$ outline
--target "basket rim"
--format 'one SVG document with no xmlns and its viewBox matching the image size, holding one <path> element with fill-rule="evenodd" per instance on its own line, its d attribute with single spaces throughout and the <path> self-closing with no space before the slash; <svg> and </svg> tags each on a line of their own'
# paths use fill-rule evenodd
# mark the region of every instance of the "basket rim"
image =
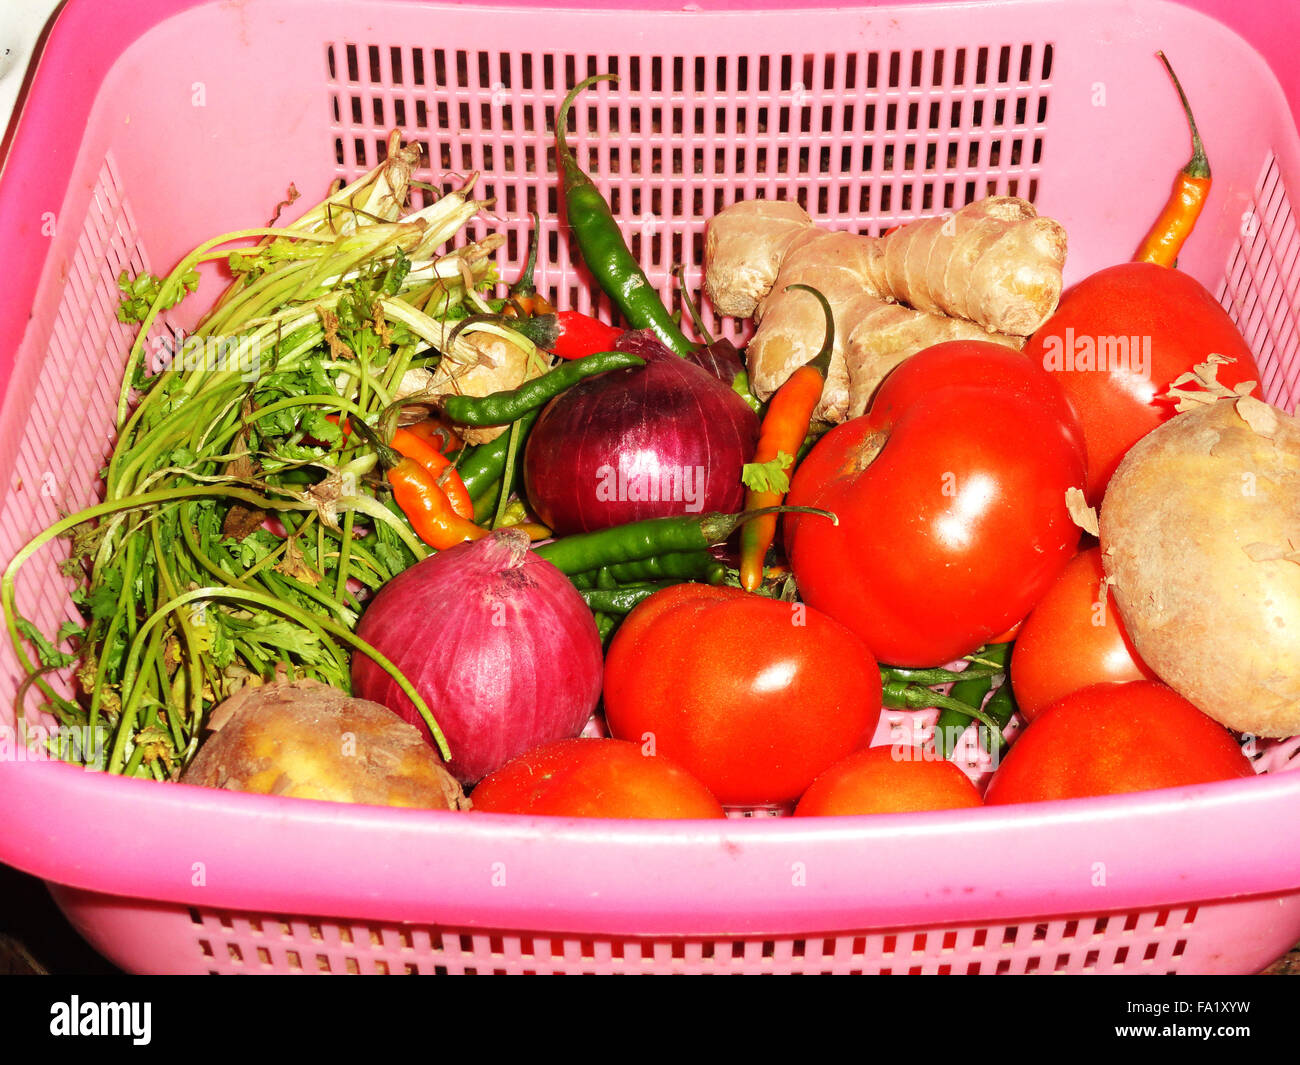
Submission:
<svg viewBox="0 0 1300 1065">
<path fill-rule="evenodd" d="M 723 920 L 737 932 L 906 924 L 1010 918 L 1023 913 L 1115 910 L 1300 890 L 1300 772 L 1106 797 L 914 814 L 695 821 L 615 821 L 356 806 L 103 776 L 58 762 L 0 763 L 0 799 L 9 814 L 0 830 L 0 860 L 46 880 L 122 897 L 222 908 L 505 927 L 532 927 L 542 912 L 558 930 L 670 933 Z M 806 877 L 791 906 L 792 872 Z M 506 884 L 491 884 L 498 869 Z"/>
</svg>

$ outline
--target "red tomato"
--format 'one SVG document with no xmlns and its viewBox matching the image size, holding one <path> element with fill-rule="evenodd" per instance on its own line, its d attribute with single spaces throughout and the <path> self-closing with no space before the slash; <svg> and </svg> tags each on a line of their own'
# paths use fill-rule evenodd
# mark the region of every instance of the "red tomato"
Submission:
<svg viewBox="0 0 1300 1065">
<path fill-rule="evenodd" d="M 819 775 L 800 800 L 795 810 L 795 816 L 843 815 L 909 812 L 982 806 L 980 794 L 969 778 L 952 762 L 940 759 L 920 748 L 880 746 L 857 751 Z"/>
<path fill-rule="evenodd" d="M 471 793 L 473 807 L 476 811 L 578 817 L 674 819 L 717 818 L 725 816 L 719 803 L 698 780 L 660 755 L 648 756 L 639 745 L 615 739 L 565 739 L 541 746 L 518 757 L 484 778 Z"/>
<path fill-rule="evenodd" d="M 1111 597 L 1101 600 L 1103 572 L 1100 549 L 1095 546 L 1072 559 L 1026 620 L 1013 649 L 1011 664 L 1011 679 L 1018 708 L 1029 721 L 1049 705 L 1070 693 L 1095 684 L 1157 679 L 1134 650 Z"/>
<path fill-rule="evenodd" d="M 1136 681 L 1123 684 L 1103 684 L 1080 690 L 1049 706 L 1016 740 L 986 789 L 985 804 L 992 805 L 1133 792 L 1253 776 L 1254 769 L 1230 733 L 1168 687 L 1149 681 Z"/>
<path fill-rule="evenodd" d="M 1024 620 L 1017 622 L 1001 633 L 989 639 L 988 644 L 997 644 L 1013 642 L 1017 637 L 1022 628 Z"/>
<path fill-rule="evenodd" d="M 641 744 L 648 744 L 695 776 L 725 805 L 753 805 L 794 801 L 819 773 L 871 739 L 881 714 L 881 687 L 877 665 L 866 648 L 848 629 L 801 603 L 786 603 L 737 590 L 685 583 L 656 593 L 633 610 L 614 636 L 606 658 L 604 695 L 606 720 L 613 735 Z"/>
<path fill-rule="evenodd" d="M 787 503 L 826 509 L 838 515 L 838 524 L 806 514 L 786 523 L 787 549 L 800 592 L 808 603 L 856 631 L 878 660 L 900 666 L 937 666 L 970 653 L 1023 618 L 1076 550 L 1080 533 L 1065 507 L 1066 489 L 1084 485 L 1085 473 L 1079 431 L 1073 415 L 1050 376 L 1014 351 L 984 341 L 937 345 L 908 359 L 883 382 L 867 415 L 836 427 L 819 441 L 795 473 Z"/>
<path fill-rule="evenodd" d="M 1229 388 L 1244 381 L 1260 381 L 1260 372 L 1248 347 L 1228 315 L 1203 286 L 1187 274 L 1150 263 L 1130 262 L 1108 267 L 1082 280 L 1064 294 L 1055 313 L 1030 339 L 1024 354 L 1059 380 L 1080 418 L 1086 440 L 1089 475 L 1087 494 L 1090 505 L 1097 506 L 1120 459 L 1135 442 L 1175 413 L 1173 402 L 1162 398 L 1176 379 L 1216 353 L 1237 361 L 1219 366 L 1218 380 Z"/>
</svg>

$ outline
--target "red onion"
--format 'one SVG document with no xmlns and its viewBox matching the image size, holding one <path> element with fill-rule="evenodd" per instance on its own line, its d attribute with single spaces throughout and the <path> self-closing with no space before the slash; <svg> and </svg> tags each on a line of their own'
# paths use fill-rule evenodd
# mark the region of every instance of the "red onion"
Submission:
<svg viewBox="0 0 1300 1065">
<path fill-rule="evenodd" d="M 696 363 L 730 387 L 738 374 L 745 370 L 743 359 L 738 348 L 727 338 L 719 338 L 711 344 L 697 349 L 688 356 L 689 360 Z"/>
<path fill-rule="evenodd" d="M 646 359 L 645 367 L 615 371 L 584 380 L 548 404 L 530 433 L 523 460 L 527 497 L 541 520 L 559 535 L 598 529 L 653 517 L 739 509 L 743 502 L 742 467 L 752 456 L 760 430 L 757 417 L 731 387 L 696 363 L 679 357 L 644 333 L 628 333 L 617 345 Z"/>
<path fill-rule="evenodd" d="M 530 551 L 526 533 L 506 528 L 476 542 L 441 551 L 399 574 L 381 588 L 362 616 L 356 634 L 394 662 L 428 704 L 450 747 L 449 772 L 467 786 L 519 755 L 545 742 L 578 735 L 591 717 L 601 693 L 603 664 L 601 644 L 592 614 L 567 578 L 556 568 Z M 433 742 L 422 717 L 392 678 L 366 655 L 357 653 L 352 664 L 353 695 L 384 704 L 415 725 Z"/>
</svg>

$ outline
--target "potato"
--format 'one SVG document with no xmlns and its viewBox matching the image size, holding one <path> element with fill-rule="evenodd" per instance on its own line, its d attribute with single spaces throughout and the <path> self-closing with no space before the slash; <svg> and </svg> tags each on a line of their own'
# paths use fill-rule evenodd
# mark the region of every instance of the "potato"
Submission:
<svg viewBox="0 0 1300 1065">
<path fill-rule="evenodd" d="M 1225 727 L 1263 737 L 1284 737 L 1300 733 L 1300 421 L 1256 399 L 1227 397 L 1185 410 L 1140 440 L 1123 459 L 1105 495 L 1099 519 L 1103 561 L 1123 621 L 1142 659 L 1169 685 Z"/>
<path fill-rule="evenodd" d="M 244 688 L 214 709 L 208 727 L 213 731 L 181 778 L 182 782 L 241 791 L 352 803 L 445 809 L 469 809 L 470 801 L 417 729 L 380 704 L 353 698 L 338 690 L 310 679 Z"/>
</svg>

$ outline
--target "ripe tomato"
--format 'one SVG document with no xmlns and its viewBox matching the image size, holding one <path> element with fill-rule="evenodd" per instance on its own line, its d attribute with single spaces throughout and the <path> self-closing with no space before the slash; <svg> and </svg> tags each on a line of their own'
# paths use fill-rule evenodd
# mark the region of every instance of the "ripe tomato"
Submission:
<svg viewBox="0 0 1300 1065">
<path fill-rule="evenodd" d="M 725 805 L 754 805 L 795 801 L 822 770 L 871 740 L 881 712 L 881 687 L 877 665 L 866 648 L 848 629 L 801 603 L 788 603 L 745 593 L 738 589 L 685 584 L 658 591 L 632 611 L 615 635 L 606 658 L 604 698 L 607 723 L 613 736 L 648 744 L 695 776 Z"/>
<path fill-rule="evenodd" d="M 1101 684 L 1078 691 L 1051 705 L 1018 737 L 987 787 L 984 803 L 990 805 L 1103 795 L 1174 787 L 1254 775 L 1253 767 L 1229 732 L 1165 685 L 1147 680 L 1119 684 Z"/>
<path fill-rule="evenodd" d="M 1054 315 L 1031 337 L 1024 354 L 1059 380 L 1079 416 L 1086 441 L 1089 471 L 1088 502 L 1096 507 L 1120 459 L 1135 442 L 1175 413 L 1173 401 L 1163 398 L 1174 380 L 1217 353 L 1236 360 L 1219 366 L 1218 380 L 1229 388 L 1244 381 L 1260 381 L 1260 374 L 1249 348 L 1228 315 L 1203 286 L 1187 274 L 1150 263 L 1130 262 L 1111 266 L 1084 279 L 1065 292 Z"/>
<path fill-rule="evenodd" d="M 996 644 L 1009 643 L 1015 641 L 1025 621 L 1022 619 L 1011 626 L 1003 632 L 990 638 L 988 644 Z"/>
<path fill-rule="evenodd" d="M 856 751 L 818 776 L 800 800 L 795 810 L 795 816 L 843 815 L 907 812 L 982 806 L 980 794 L 966 774 L 954 763 L 927 755 L 921 748 L 879 746 Z"/>
<path fill-rule="evenodd" d="M 1066 489 L 1085 483 L 1081 436 L 1071 410 L 1050 376 L 1014 351 L 986 342 L 939 344 L 906 360 L 883 382 L 867 414 L 836 427 L 818 442 L 795 473 L 787 502 L 834 511 L 839 524 L 811 515 L 792 516 L 785 526 L 792 569 L 805 601 L 856 631 L 879 661 L 901 666 L 937 666 L 972 652 L 1025 616 L 1076 549 L 1080 533 L 1066 509 Z"/>
<path fill-rule="evenodd" d="M 1157 679 L 1132 646 L 1112 599 L 1100 597 L 1104 574 L 1099 547 L 1082 552 L 1071 560 L 1026 620 L 1013 649 L 1010 677 L 1019 710 L 1030 721 L 1049 705 L 1070 693 L 1095 684 Z"/>
<path fill-rule="evenodd" d="M 473 807 L 476 811 L 578 817 L 677 819 L 724 817 L 721 805 L 698 780 L 660 755 L 647 756 L 637 744 L 615 739 L 566 739 L 546 744 L 519 756 L 483 779 L 472 792 Z"/>
</svg>

